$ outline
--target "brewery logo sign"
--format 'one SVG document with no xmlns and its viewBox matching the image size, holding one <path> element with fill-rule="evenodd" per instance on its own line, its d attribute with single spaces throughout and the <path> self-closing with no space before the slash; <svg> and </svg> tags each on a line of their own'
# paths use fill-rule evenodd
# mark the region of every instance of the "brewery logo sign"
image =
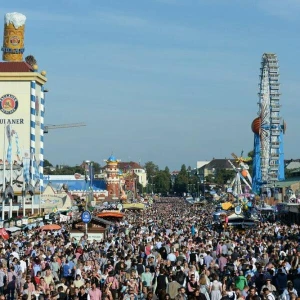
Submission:
<svg viewBox="0 0 300 300">
<path fill-rule="evenodd" d="M 17 110 L 18 106 L 18 100 L 14 95 L 10 94 L 4 94 L 0 99 L 0 109 L 3 113 L 7 114 L 11 114 L 15 112 Z"/>
<path fill-rule="evenodd" d="M 17 46 L 20 42 L 20 38 L 17 36 L 13 36 L 10 38 L 10 42 L 13 46 Z"/>
</svg>

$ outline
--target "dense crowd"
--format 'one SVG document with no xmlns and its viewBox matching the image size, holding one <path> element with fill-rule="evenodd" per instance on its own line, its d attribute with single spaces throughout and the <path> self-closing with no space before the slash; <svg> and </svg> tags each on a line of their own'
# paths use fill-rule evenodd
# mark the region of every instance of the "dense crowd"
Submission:
<svg viewBox="0 0 300 300">
<path fill-rule="evenodd" d="M 213 207 L 208 205 L 204 207 L 195 207 L 187 204 L 183 199 L 173 198 L 163 198 L 144 211 L 127 212 L 123 220 L 114 223 L 110 228 L 109 232 L 102 241 L 90 241 L 85 234 L 80 240 L 70 238 L 68 224 L 62 225 L 62 229 L 54 232 L 41 232 L 37 230 L 26 231 L 6 241 L 1 239 L 0 244 L 1 261 L 0 268 L 0 300 L 26 299 L 46 300 L 50 299 L 73 300 L 123 300 L 153 299 L 200 300 L 283 299 L 297 299 L 300 294 L 300 266 L 299 225 L 289 226 L 278 223 L 261 223 L 255 228 L 246 230 L 242 232 L 231 228 L 215 231 L 211 228 Z"/>
</svg>

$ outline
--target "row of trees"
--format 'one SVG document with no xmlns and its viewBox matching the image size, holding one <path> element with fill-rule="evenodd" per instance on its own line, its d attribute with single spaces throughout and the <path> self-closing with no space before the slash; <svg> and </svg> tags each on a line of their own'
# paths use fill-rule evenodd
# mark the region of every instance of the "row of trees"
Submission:
<svg viewBox="0 0 300 300">
<path fill-rule="evenodd" d="M 59 165 L 53 166 L 49 161 L 45 159 L 44 162 L 44 174 L 47 175 L 72 175 L 76 173 L 84 174 L 85 170 L 83 165 L 67 166 L 69 165 Z M 96 162 L 92 162 L 93 164 L 93 170 L 94 174 L 99 173 L 101 168 L 100 164 Z"/>
<path fill-rule="evenodd" d="M 178 174 L 171 175 L 168 166 L 164 170 L 160 170 L 158 166 L 151 161 L 149 161 L 144 166 L 147 173 L 148 186 L 147 187 L 147 192 L 151 193 L 152 192 L 164 194 L 164 195 L 177 193 L 175 194 L 181 195 L 184 193 L 198 194 L 202 193 L 204 188 L 203 181 L 201 181 L 198 174 L 189 165 L 188 169 L 185 164 L 182 165 L 180 170 Z M 232 170 L 221 170 L 217 172 L 216 177 L 208 176 L 204 179 L 206 183 L 214 183 L 218 185 L 226 184 L 228 180 L 232 180 L 236 173 Z"/>
<path fill-rule="evenodd" d="M 183 164 L 178 174 L 171 174 L 167 165 L 164 169 L 160 169 L 153 161 L 147 161 L 144 166 L 147 174 L 148 185 L 145 190 L 139 183 L 138 188 L 140 192 L 155 193 L 160 193 L 164 195 L 177 193 L 175 194 L 181 195 L 184 193 L 202 194 L 204 188 L 204 182 L 207 184 L 214 184 L 222 186 L 225 185 L 235 177 L 235 170 L 218 169 L 215 175 L 206 176 L 205 181 L 201 181 L 198 173 L 189 166 L 187 168 L 185 164 Z M 44 163 L 44 173 L 50 175 L 68 175 L 77 173 L 84 174 L 84 169 L 82 165 L 70 166 L 58 166 L 54 167 L 49 161 L 45 160 Z M 101 167 L 99 163 L 93 161 L 93 169 L 95 174 L 100 172 Z M 252 161 L 248 162 L 249 168 L 249 173 L 252 174 Z M 253 153 L 252 151 L 248 153 L 248 157 L 253 157 Z M 286 170 L 286 178 L 292 176 Z"/>
</svg>

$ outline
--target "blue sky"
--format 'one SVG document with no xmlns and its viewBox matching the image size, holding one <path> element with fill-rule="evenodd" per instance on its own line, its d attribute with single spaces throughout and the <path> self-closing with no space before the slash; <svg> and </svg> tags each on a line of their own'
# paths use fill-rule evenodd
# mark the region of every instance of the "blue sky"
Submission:
<svg viewBox="0 0 300 300">
<path fill-rule="evenodd" d="M 50 91 L 46 97 L 46 124 L 57 124 L 85 122 L 87 127 L 50 131 L 45 140 L 45 157 L 55 164 L 76 164 L 87 158 L 101 163 L 112 153 L 123 161 L 131 160 L 145 162 L 151 160 L 163 168 L 166 164 L 172 169 L 179 169 L 182 163 L 194 167 L 197 160 L 206 160 L 229 157 L 231 152 L 251 151 L 253 144 L 253 136 L 250 126 L 257 113 L 259 69 L 261 57 L 264 52 L 276 52 L 280 61 L 282 115 L 288 124 L 285 139 L 285 158 L 299 158 L 298 144 L 299 132 L 298 119 L 300 104 L 299 22 L 300 0 L 113 0 L 109 1 L 85 0 L 54 0 L 50 1 L 16 0 L 2 6 L 2 13 L 17 11 L 27 15 L 25 41 L 26 55 L 33 54 L 38 61 L 40 70 L 46 70 L 48 79 L 47 87 Z"/>
</svg>

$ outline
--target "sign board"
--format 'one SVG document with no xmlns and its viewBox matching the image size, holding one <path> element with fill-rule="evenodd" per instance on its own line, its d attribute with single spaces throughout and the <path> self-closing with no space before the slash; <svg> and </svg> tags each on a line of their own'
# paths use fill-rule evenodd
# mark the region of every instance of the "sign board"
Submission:
<svg viewBox="0 0 300 300">
<path fill-rule="evenodd" d="M 235 209 L 235 213 L 236 215 L 240 215 L 242 211 L 241 206 L 236 206 Z"/>
<path fill-rule="evenodd" d="M 81 218 L 82 222 L 87 224 L 88 223 L 91 221 L 92 217 L 90 212 L 88 211 L 84 211 L 83 213 L 82 211 Z"/>
<path fill-rule="evenodd" d="M 34 162 L 35 168 L 35 172 L 32 177 L 32 184 L 38 189 L 40 177 L 39 171 L 41 147 L 41 139 L 40 135 L 41 129 L 41 116 L 40 112 L 41 102 L 41 85 L 36 83 L 34 88 L 31 88 L 31 81 L 26 79 L 20 75 L 21 80 L 16 81 L 3 77 L 0 82 L 0 120 L 2 141 L 5 141 L 6 147 L 1 147 L 0 152 L 0 165 L 2 165 L 0 173 L 0 185 L 3 184 L 3 157 L 7 157 L 7 162 L 13 162 L 12 185 L 14 192 L 22 193 L 22 183 L 32 176 L 29 172 L 30 168 L 30 163 Z M 35 108 L 32 104 L 31 97 L 35 97 Z M 31 135 L 34 135 L 34 146 L 31 143 Z M 31 155 L 31 149 L 33 146 L 34 156 Z M 30 95 L 33 89 L 35 96 Z"/>
<path fill-rule="evenodd" d="M 88 240 L 91 241 L 95 240 L 98 241 L 103 241 L 104 235 L 103 233 L 89 233 L 87 234 L 88 238 Z M 71 238 L 75 237 L 78 242 L 83 236 L 85 236 L 87 235 L 85 233 L 76 232 L 74 233 L 70 232 L 70 236 Z"/>
</svg>

